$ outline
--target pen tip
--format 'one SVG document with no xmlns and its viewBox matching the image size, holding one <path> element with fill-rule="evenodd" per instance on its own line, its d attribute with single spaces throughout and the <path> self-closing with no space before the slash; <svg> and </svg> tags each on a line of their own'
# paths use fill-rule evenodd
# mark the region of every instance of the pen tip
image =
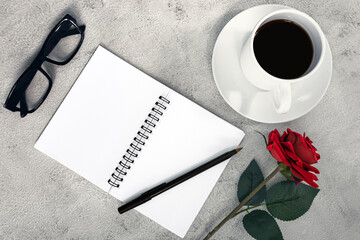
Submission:
<svg viewBox="0 0 360 240">
<path fill-rule="evenodd" d="M 236 152 L 238 152 L 242 150 L 243 148 L 241 146 L 240 148 L 236 148 Z"/>
</svg>

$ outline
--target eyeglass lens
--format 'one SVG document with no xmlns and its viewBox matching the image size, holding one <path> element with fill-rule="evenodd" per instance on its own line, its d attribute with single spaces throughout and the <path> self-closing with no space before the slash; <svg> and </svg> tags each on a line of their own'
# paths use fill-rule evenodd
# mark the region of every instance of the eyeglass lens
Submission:
<svg viewBox="0 0 360 240">
<path fill-rule="evenodd" d="M 67 61 L 71 57 L 78 47 L 80 43 L 81 39 L 81 35 L 77 27 L 76 28 L 72 21 L 68 20 L 64 20 L 58 28 L 49 38 L 49 40 L 44 49 L 44 55 L 50 59 L 57 62 L 62 62 Z"/>
<path fill-rule="evenodd" d="M 36 70 L 35 74 L 30 84 L 27 88 L 25 92 L 25 98 L 27 105 L 29 111 L 36 109 L 38 105 L 42 102 L 44 97 L 50 86 L 50 80 L 39 70 L 34 69 Z M 33 74 L 32 71 L 29 71 L 29 74 Z"/>
</svg>

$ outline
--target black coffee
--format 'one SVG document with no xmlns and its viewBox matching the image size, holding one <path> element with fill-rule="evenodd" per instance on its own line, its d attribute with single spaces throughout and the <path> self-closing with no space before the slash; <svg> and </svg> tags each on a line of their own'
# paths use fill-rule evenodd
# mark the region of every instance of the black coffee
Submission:
<svg viewBox="0 0 360 240">
<path fill-rule="evenodd" d="M 264 24 L 257 31 L 254 41 L 254 51 L 257 61 L 266 72 L 276 77 L 284 79 L 294 79 L 300 77 L 308 70 L 313 58 L 313 46 L 310 38 L 306 31 L 302 27 L 291 21 L 282 19 L 280 20 L 274 20 Z"/>
</svg>

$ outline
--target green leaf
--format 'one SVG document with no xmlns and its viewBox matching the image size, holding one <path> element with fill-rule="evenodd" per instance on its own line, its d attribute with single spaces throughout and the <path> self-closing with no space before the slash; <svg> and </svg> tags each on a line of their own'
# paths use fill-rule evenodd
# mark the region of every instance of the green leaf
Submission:
<svg viewBox="0 0 360 240">
<path fill-rule="evenodd" d="M 243 173 L 240 178 L 238 184 L 238 188 L 237 195 L 240 202 L 248 196 L 260 183 L 264 181 L 264 177 L 258 165 L 255 160 L 252 160 L 249 165 Z M 265 186 L 259 190 L 245 205 L 256 205 L 261 203 L 265 199 L 266 195 L 266 186 Z"/>
<path fill-rule="evenodd" d="M 254 238 L 258 240 L 283 240 L 283 237 L 279 227 L 276 222 L 274 218 L 268 213 L 266 211 L 260 210 L 255 210 L 247 214 L 243 219 L 243 225 L 247 232 Z"/>
<path fill-rule="evenodd" d="M 301 183 L 297 185 L 292 181 L 284 181 L 276 184 L 269 189 L 267 193 L 266 200 L 266 205 L 269 212 L 276 218 L 286 221 L 290 221 L 295 219 L 301 216 L 308 211 L 314 199 L 319 191 L 319 189 L 316 189 L 309 186 Z"/>
</svg>

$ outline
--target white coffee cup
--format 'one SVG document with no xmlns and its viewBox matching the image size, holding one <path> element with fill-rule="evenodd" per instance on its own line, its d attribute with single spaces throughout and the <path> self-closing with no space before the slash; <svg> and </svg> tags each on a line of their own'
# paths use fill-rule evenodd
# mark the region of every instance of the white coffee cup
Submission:
<svg viewBox="0 0 360 240">
<path fill-rule="evenodd" d="M 289 111 L 291 107 L 292 98 L 291 85 L 305 80 L 311 78 L 318 69 L 324 57 L 325 45 L 325 37 L 319 25 L 311 17 L 304 13 L 294 9 L 282 9 L 270 13 L 263 17 L 256 25 L 250 35 L 250 36 L 244 45 L 240 54 L 240 63 L 243 71 L 248 81 L 258 88 L 267 91 L 271 92 L 275 110 L 279 113 L 285 113 Z M 259 64 L 255 56 L 253 42 L 258 29 L 264 24 L 277 19 L 283 19 L 292 21 L 299 25 L 308 33 L 313 45 L 313 58 L 310 66 L 306 72 L 300 77 L 293 79 L 282 79 L 274 76 L 266 72 Z"/>
</svg>

